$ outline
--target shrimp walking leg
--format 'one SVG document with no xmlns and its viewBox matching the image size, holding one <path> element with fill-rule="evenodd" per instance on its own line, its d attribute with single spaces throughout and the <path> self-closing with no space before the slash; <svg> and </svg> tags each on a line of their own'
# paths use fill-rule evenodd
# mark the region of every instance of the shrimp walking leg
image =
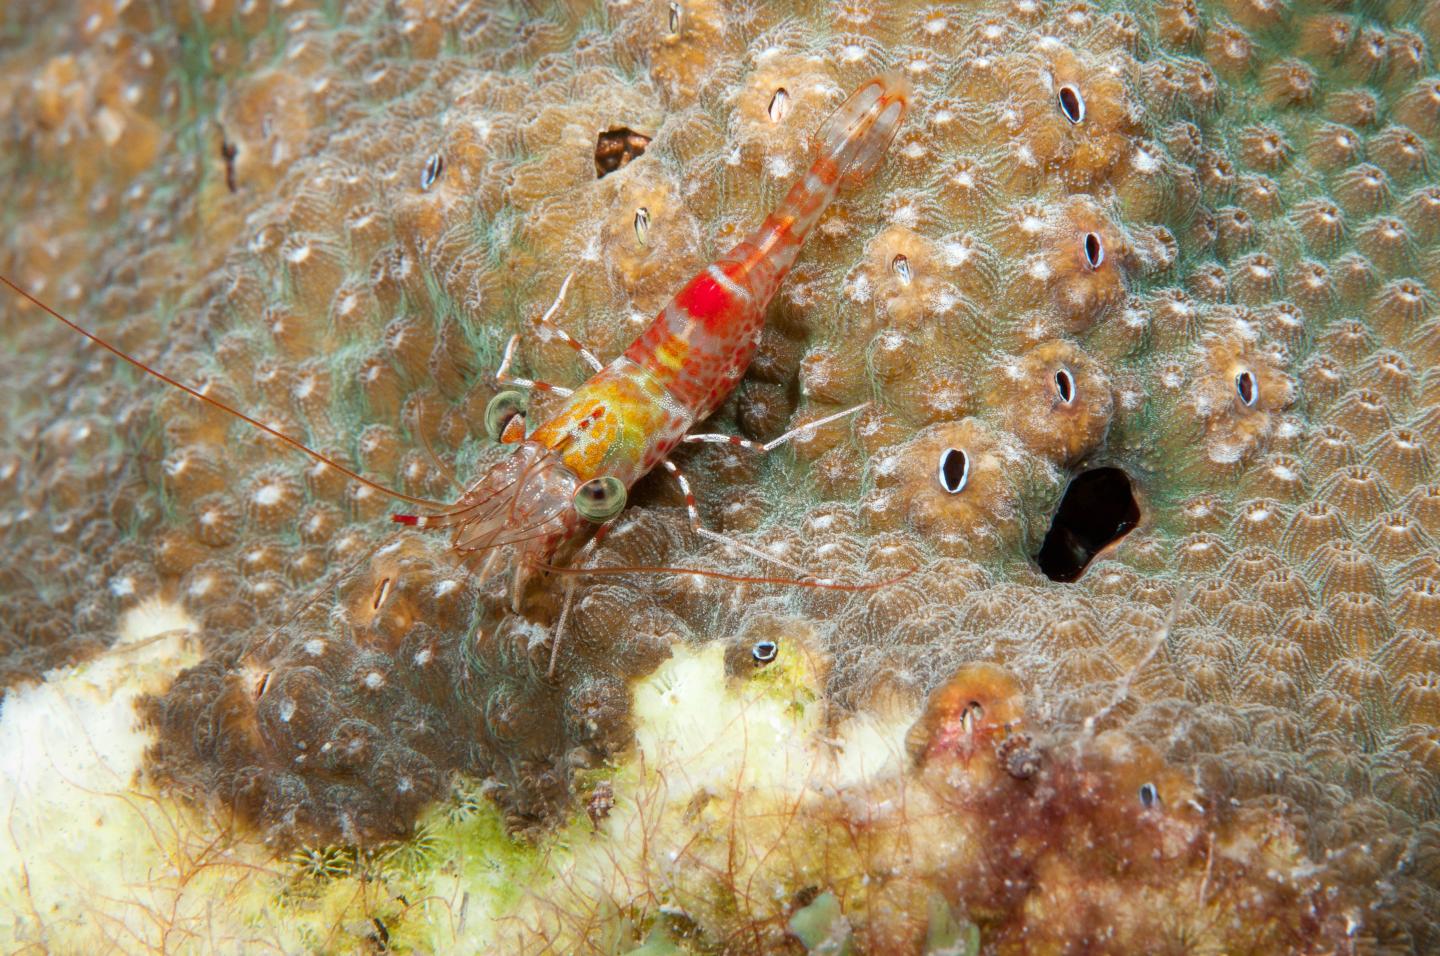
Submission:
<svg viewBox="0 0 1440 956">
<path fill-rule="evenodd" d="M 866 402 L 793 428 L 768 442 L 761 443 L 735 436 L 718 433 L 696 433 L 685 435 L 683 443 L 726 444 L 762 453 L 770 452 L 803 434 L 810 433 L 827 424 L 859 412 L 870 405 Z"/>
<path fill-rule="evenodd" d="M 515 350 L 519 340 L 519 334 L 511 336 L 504 351 L 501 363 L 494 376 L 498 385 L 511 385 L 521 388 L 552 393 L 562 397 L 573 396 L 573 389 L 537 380 L 524 378 L 511 374 L 509 370 L 514 358 Z"/>
<path fill-rule="evenodd" d="M 543 315 L 534 320 L 542 339 L 553 336 L 574 349 L 594 372 L 600 371 L 604 366 L 591 350 L 575 339 L 554 323 L 553 318 L 561 305 L 569 285 L 575 275 L 572 271 L 563 281 L 555 300 Z"/>
<path fill-rule="evenodd" d="M 553 318 L 561 305 L 575 273 L 571 272 L 563 281 L 554 301 L 541 316 L 532 321 L 542 339 L 557 338 L 575 350 L 592 370 L 598 372 L 604 367 L 593 352 L 554 323 Z M 563 397 L 568 397 L 573 394 L 573 389 L 544 382 L 520 377 L 510 373 L 520 335 L 514 334 L 508 341 L 495 377 L 497 383 L 553 393 Z"/>
<path fill-rule="evenodd" d="M 553 678 L 557 664 L 564 628 L 572 608 L 575 590 L 578 583 L 578 577 L 570 577 L 566 582 L 560 611 L 552 631 L 552 644 L 549 664 L 547 670 L 547 678 Z M 613 520 L 600 526 L 594 535 L 575 556 L 573 566 L 579 569 L 587 569 L 589 561 L 614 523 Z"/>
<path fill-rule="evenodd" d="M 684 496 L 689 520 L 693 532 L 703 538 L 738 550 L 760 560 L 785 568 L 805 580 L 824 585 L 833 584 L 832 580 L 817 577 L 812 571 L 736 539 L 706 528 L 701 520 L 696 499 L 684 474 L 668 457 L 660 463 L 676 480 Z"/>
</svg>

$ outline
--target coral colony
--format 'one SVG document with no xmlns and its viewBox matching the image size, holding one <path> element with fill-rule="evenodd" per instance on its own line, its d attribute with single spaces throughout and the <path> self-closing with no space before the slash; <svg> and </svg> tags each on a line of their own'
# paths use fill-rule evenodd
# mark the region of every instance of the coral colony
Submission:
<svg viewBox="0 0 1440 956">
<path fill-rule="evenodd" d="M 1430 953 L 1440 947 L 1440 4 L 1420 0 L 870 3 L 641 0 L 601 3 L 19 0 L 0 10 L 1 275 L 120 350 L 273 430 L 268 433 L 117 360 L 9 289 L 2 290 L 0 482 L 0 939 L 6 952 L 401 952 L 621 954 Z M 908 88 L 908 110 L 880 164 L 844 177 L 757 322 L 744 376 L 716 379 L 697 430 L 726 438 L 674 448 L 692 496 L 657 461 L 586 503 L 607 534 L 563 546 L 529 576 L 520 589 L 447 534 L 390 520 L 453 501 L 557 415 L 594 370 L 570 340 L 614 363 L 691 280 L 757 229 L 814 164 L 826 119 L 874 76 Z"/>
</svg>

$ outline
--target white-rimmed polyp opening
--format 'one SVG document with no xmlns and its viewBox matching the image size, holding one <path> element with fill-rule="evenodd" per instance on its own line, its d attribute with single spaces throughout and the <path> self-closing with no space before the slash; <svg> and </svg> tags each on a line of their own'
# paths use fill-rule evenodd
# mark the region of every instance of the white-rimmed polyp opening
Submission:
<svg viewBox="0 0 1440 956">
<path fill-rule="evenodd" d="M 947 448 L 942 453 L 938 462 L 937 477 L 942 488 L 949 494 L 958 494 L 968 483 L 970 465 L 968 457 L 964 451 L 954 448 Z"/>
</svg>

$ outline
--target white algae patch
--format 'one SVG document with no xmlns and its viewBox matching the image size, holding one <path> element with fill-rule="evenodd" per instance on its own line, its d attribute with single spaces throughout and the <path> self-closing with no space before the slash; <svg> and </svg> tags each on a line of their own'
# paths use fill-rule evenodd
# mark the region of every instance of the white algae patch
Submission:
<svg viewBox="0 0 1440 956">
<path fill-rule="evenodd" d="M 197 939 L 218 929 L 214 915 L 227 894 L 215 888 L 231 860 L 215 839 L 201 840 L 199 819 L 136 780 L 150 736 L 141 726 L 134 703 L 144 693 L 158 689 L 179 669 L 199 659 L 190 641 L 195 625 L 177 605 L 149 601 L 124 615 L 118 640 L 108 651 L 81 665 L 51 671 L 43 683 L 13 689 L 0 710 L 0 801 L 7 822 L 0 838 L 0 950 L 79 953 L 167 951 L 184 941 L 194 948 Z M 243 939 L 228 931 L 211 942 L 237 944 Z"/>
</svg>

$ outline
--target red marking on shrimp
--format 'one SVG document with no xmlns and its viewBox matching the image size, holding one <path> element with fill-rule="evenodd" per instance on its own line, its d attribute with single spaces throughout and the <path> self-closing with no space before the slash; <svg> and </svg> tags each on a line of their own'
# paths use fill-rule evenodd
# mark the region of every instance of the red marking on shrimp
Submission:
<svg viewBox="0 0 1440 956">
<path fill-rule="evenodd" d="M 707 274 L 701 274 L 684 287 L 675 299 L 676 305 L 688 312 L 690 316 L 701 321 L 708 328 L 725 318 L 732 304 L 732 296 Z"/>
</svg>

